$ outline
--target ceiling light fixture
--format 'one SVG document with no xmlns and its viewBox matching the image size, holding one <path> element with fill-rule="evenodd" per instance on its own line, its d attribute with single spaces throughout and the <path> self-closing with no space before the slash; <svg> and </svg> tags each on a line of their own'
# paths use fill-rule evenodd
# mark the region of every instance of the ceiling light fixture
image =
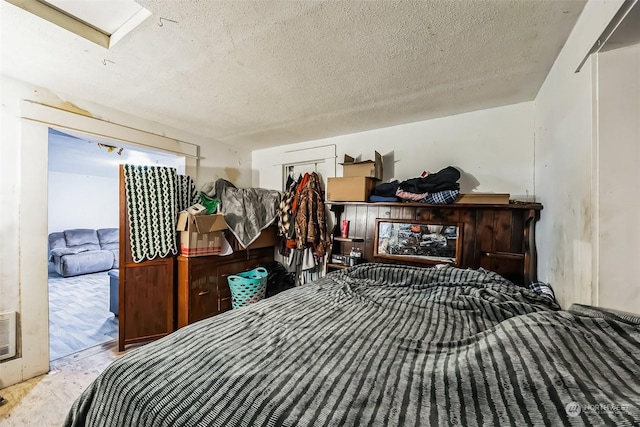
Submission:
<svg viewBox="0 0 640 427">
<path fill-rule="evenodd" d="M 118 147 L 106 144 L 101 143 L 97 143 L 98 147 L 104 149 L 109 153 L 116 151 L 117 155 L 122 155 L 123 149 L 122 147 Z"/>
<path fill-rule="evenodd" d="M 100 1 L 102 2 L 75 0 L 6 0 L 10 3 L 37 16 L 76 34 L 107 49 L 112 47 L 127 34 L 149 17 L 152 13 L 132 0 Z"/>
</svg>

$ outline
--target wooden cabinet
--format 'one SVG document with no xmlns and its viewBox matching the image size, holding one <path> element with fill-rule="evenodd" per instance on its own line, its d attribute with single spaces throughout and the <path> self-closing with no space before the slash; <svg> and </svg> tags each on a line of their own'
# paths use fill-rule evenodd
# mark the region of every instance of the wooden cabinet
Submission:
<svg viewBox="0 0 640 427">
<path fill-rule="evenodd" d="M 463 268 L 484 268 L 497 272 L 518 285 L 526 285 L 537 279 L 536 269 L 535 224 L 539 218 L 542 205 L 534 203 L 517 203 L 498 205 L 464 204 L 434 205 L 419 203 L 328 203 L 335 217 L 336 225 L 333 232 L 332 253 L 340 253 L 347 254 L 352 244 L 340 245 L 335 244 L 340 240 L 340 220 L 345 219 L 350 221 L 350 235 L 362 237 L 362 241 L 352 243 L 361 249 L 364 259 L 369 262 L 400 263 L 414 265 L 422 265 L 426 263 L 413 260 L 396 260 L 374 256 L 374 250 L 377 219 L 401 219 L 409 221 L 423 221 L 437 223 L 460 224 L 462 239 L 459 266 Z M 328 270 L 339 267 L 332 267 L 328 264 Z"/>
<path fill-rule="evenodd" d="M 119 351 L 124 351 L 126 345 L 152 341 L 168 335 L 176 329 L 175 314 L 175 256 L 157 258 L 140 262 L 134 262 L 130 241 L 130 226 L 127 214 L 128 210 L 124 179 L 124 172 L 122 164 L 120 168 L 119 237 L 120 244 L 119 255 L 118 302 L 119 321 Z"/>
<path fill-rule="evenodd" d="M 228 256 L 216 256 L 190 257 L 178 256 L 178 328 L 212 316 L 231 309 L 231 294 L 227 281 L 227 277 L 236 273 L 249 270 L 273 261 L 274 257 L 274 247 L 268 247 L 246 251 L 238 251 Z"/>
<path fill-rule="evenodd" d="M 366 241 L 361 237 L 346 237 L 331 235 L 331 242 L 326 269 L 327 272 L 333 270 L 346 268 L 350 265 L 347 260 L 351 249 L 355 246 L 356 243 L 360 243 Z"/>
<path fill-rule="evenodd" d="M 166 336 L 175 330 L 174 305 L 174 265 L 175 259 L 171 257 L 137 263 L 130 262 L 120 263 L 119 286 L 119 351 L 124 351 L 126 345 L 150 341 Z"/>
</svg>

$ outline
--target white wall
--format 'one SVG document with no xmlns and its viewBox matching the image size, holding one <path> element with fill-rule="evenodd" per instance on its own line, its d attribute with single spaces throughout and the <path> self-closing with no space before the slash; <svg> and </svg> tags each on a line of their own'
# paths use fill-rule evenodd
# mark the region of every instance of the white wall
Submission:
<svg viewBox="0 0 640 427">
<path fill-rule="evenodd" d="M 74 228 L 89 228 L 94 229 L 114 227 L 119 227 L 119 181 L 116 169 L 114 178 L 49 171 L 48 176 L 48 227 L 49 233 Z"/>
<path fill-rule="evenodd" d="M 594 81 L 594 64 L 591 58 L 578 74 L 574 72 L 622 4 L 622 1 L 588 1 L 571 34 L 553 66 L 535 100 L 535 175 L 537 196 L 544 207 L 537 229 L 538 263 L 538 275 L 541 280 L 552 283 L 562 307 L 567 308 L 574 302 L 592 304 L 598 265 L 597 252 L 597 154 L 595 132 L 597 125 L 595 110 Z"/>
<path fill-rule="evenodd" d="M 37 121 L 22 119 L 26 109 L 38 115 L 43 108 L 37 104 L 53 106 L 46 119 L 64 117 L 70 128 L 91 133 L 95 128 L 108 137 L 112 131 L 119 134 L 120 140 L 132 142 L 140 141 L 157 149 L 169 147 L 175 151 L 194 144 L 200 147 L 200 161 L 188 160 L 186 171 L 200 183 L 220 177 L 228 179 L 240 186 L 251 186 L 251 154 L 247 151 L 133 116 L 82 100 L 71 99 L 2 75 L 0 79 L 1 109 L 0 148 L 0 311 L 18 311 L 18 358 L 0 362 L 0 389 L 48 371 L 49 367 L 48 342 L 47 245 L 47 216 L 41 212 L 47 201 L 48 124 Z M 38 103 L 24 103 L 23 99 Z"/>
<path fill-rule="evenodd" d="M 598 216 L 599 220 L 598 245 L 599 266 L 594 304 L 632 312 L 640 312 L 640 284 L 638 280 L 640 251 L 640 172 L 640 44 L 599 54 L 597 59 L 598 87 Z"/>
<path fill-rule="evenodd" d="M 338 162 L 342 161 L 344 154 L 360 156 L 362 160 L 372 159 L 375 149 L 385 157 L 384 181 L 403 180 L 418 176 L 425 170 L 435 172 L 449 165 L 455 166 L 465 172 L 460 182 L 462 191 L 509 193 L 522 200 L 534 194 L 533 161 L 533 102 L 526 102 L 512 105 L 363 132 L 256 151 L 252 153 L 254 168 L 253 185 L 265 188 L 281 189 L 282 177 L 282 165 L 305 148 L 335 146 Z M 342 168 L 339 164 L 336 169 L 336 176 L 342 176 Z"/>
</svg>

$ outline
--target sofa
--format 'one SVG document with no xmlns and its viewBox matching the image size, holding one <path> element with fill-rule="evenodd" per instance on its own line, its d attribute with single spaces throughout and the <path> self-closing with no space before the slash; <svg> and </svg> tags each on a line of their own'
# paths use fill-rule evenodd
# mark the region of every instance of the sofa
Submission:
<svg viewBox="0 0 640 427">
<path fill-rule="evenodd" d="M 104 228 L 102 229 L 70 229 L 49 234 L 49 260 L 53 265 L 55 272 L 64 277 L 68 277 L 110 270 L 118 267 L 119 261 L 119 228 Z"/>
</svg>

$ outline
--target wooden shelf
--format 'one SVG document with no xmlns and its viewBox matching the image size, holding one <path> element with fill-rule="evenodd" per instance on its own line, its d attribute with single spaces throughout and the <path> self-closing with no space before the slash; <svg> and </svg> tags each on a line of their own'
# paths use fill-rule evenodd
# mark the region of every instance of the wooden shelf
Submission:
<svg viewBox="0 0 640 427">
<path fill-rule="evenodd" d="M 333 237 L 334 241 L 347 242 L 364 242 L 365 240 L 364 238 L 358 237 L 352 237 L 350 238 L 348 237 L 335 236 Z"/>
<path fill-rule="evenodd" d="M 344 269 L 349 267 L 349 266 L 341 264 L 327 263 L 327 268 L 334 269 Z"/>
<path fill-rule="evenodd" d="M 354 202 L 332 201 L 327 201 L 324 203 L 332 208 L 337 207 L 356 206 L 378 206 L 426 208 L 447 209 L 461 210 L 473 208 L 480 209 L 486 209 L 490 208 L 503 210 L 507 209 L 524 210 L 529 209 L 536 210 L 540 210 L 543 208 L 541 204 L 524 202 L 512 201 L 508 204 L 480 204 L 454 203 L 441 205 L 437 204 L 430 204 L 418 202 Z"/>
<path fill-rule="evenodd" d="M 397 259 L 380 258 L 375 255 L 377 243 L 375 239 L 378 219 L 391 220 L 404 220 L 438 224 L 461 224 L 461 242 L 459 268 L 486 268 L 499 274 L 516 284 L 526 286 L 536 279 L 537 262 L 535 245 L 535 225 L 540 217 L 541 203 L 516 203 L 492 205 L 478 204 L 462 204 L 432 205 L 421 203 L 388 203 L 326 202 L 335 217 L 328 254 L 345 255 L 352 246 L 361 250 L 363 260 L 369 261 L 398 263 Z M 342 220 L 348 220 L 353 227 L 350 231 L 352 238 L 341 238 L 340 225 Z M 425 265 L 424 258 L 404 257 L 402 263 L 410 265 Z M 339 266 L 328 268 L 332 270 L 345 267 Z"/>
</svg>

